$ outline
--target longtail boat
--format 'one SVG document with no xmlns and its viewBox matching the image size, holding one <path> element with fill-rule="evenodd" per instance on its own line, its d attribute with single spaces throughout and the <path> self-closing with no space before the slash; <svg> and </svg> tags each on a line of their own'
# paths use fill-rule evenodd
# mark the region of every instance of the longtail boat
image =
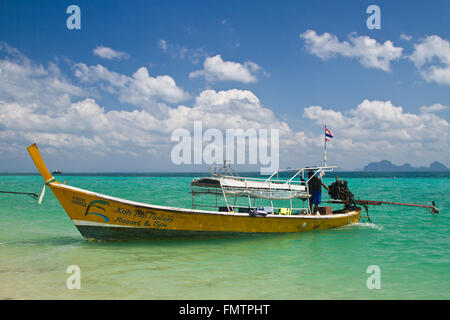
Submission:
<svg viewBox="0 0 450 320">
<path fill-rule="evenodd" d="M 336 167 L 316 167 L 286 170 L 294 173 L 291 177 L 283 179 L 278 178 L 281 170 L 276 171 L 273 175 L 266 179 L 248 178 L 240 177 L 236 174 L 229 174 L 229 167 L 224 166 L 227 172 L 213 171 L 210 177 L 194 179 L 191 183 L 192 203 L 191 209 L 148 204 L 117 198 L 67 185 L 56 180 L 47 168 L 36 144 L 32 144 L 27 149 L 34 163 L 45 182 L 44 188 L 39 200 L 41 201 L 46 187 L 49 187 L 83 237 L 89 240 L 115 240 L 148 239 L 203 235 L 293 233 L 340 227 L 359 222 L 361 208 L 354 206 L 346 206 L 342 209 L 333 211 L 327 210 L 321 214 L 312 212 L 309 203 L 308 181 L 303 179 L 305 173 L 311 172 L 315 175 L 322 175 L 326 172 L 331 171 Z M 216 196 L 216 203 L 199 204 L 194 201 L 195 196 L 204 194 Z M 289 201 L 290 207 L 278 208 L 273 203 L 278 200 Z M 248 206 L 238 206 L 234 200 L 239 197 L 248 199 Z M 258 208 L 255 204 L 260 198 L 270 202 L 270 206 Z M 298 207 L 293 206 L 293 201 L 300 201 L 305 205 Z M 220 194 L 225 205 L 221 207 L 217 200 Z M 203 206 L 214 207 L 214 209 L 199 209 Z"/>
</svg>

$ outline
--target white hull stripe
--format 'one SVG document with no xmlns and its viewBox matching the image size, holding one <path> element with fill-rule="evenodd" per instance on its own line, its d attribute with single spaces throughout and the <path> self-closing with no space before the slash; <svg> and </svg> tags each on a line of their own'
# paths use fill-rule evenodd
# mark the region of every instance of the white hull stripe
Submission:
<svg viewBox="0 0 450 320">
<path fill-rule="evenodd" d="M 106 227 L 113 228 L 117 227 L 124 228 L 145 228 L 149 229 L 149 227 L 137 226 L 122 225 L 112 224 L 102 223 L 89 221 L 79 220 L 72 220 L 73 223 L 77 226 L 89 226 Z"/>
</svg>

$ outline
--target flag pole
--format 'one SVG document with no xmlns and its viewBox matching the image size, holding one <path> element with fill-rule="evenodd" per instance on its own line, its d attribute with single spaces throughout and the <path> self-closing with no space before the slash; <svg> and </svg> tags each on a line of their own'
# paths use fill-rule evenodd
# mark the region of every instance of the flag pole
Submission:
<svg viewBox="0 0 450 320">
<path fill-rule="evenodd" d="M 327 142 L 326 135 L 326 125 L 324 125 L 324 164 L 325 168 L 327 165 L 327 161 L 326 146 L 326 140 Z"/>
</svg>

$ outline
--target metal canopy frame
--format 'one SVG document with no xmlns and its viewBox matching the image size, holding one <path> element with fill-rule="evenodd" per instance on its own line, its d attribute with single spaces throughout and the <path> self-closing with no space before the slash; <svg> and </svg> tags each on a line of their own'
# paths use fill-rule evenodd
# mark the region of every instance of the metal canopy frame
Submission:
<svg viewBox="0 0 450 320">
<path fill-rule="evenodd" d="M 237 173 L 230 165 L 225 163 L 223 166 L 212 166 L 209 170 L 211 177 L 194 179 L 191 183 L 192 207 L 194 210 L 198 207 L 214 207 L 218 208 L 218 198 L 220 194 L 225 202 L 228 212 L 233 212 L 237 208 L 252 208 L 252 198 L 254 208 L 258 199 L 270 200 L 270 206 L 273 212 L 279 207 L 274 207 L 274 201 L 281 200 L 290 200 L 290 210 L 299 210 L 308 214 L 310 213 L 310 198 L 308 184 L 311 178 L 317 175 L 322 176 L 327 172 L 332 172 L 338 166 L 320 166 L 291 169 L 276 170 L 269 178 L 265 179 L 259 178 L 241 177 Z M 195 195 L 201 195 L 204 194 L 216 195 L 215 206 L 200 204 L 195 204 Z M 249 202 L 248 207 L 235 205 L 238 197 L 242 198 L 247 197 Z M 273 196 L 273 192 L 283 191 L 289 196 L 277 198 Z M 301 199 L 303 203 L 303 207 L 293 207 L 293 199 Z M 291 176 L 284 179 L 279 178 L 280 173 L 285 173 L 292 172 Z M 305 180 L 305 173 L 313 171 L 313 175 L 309 179 Z M 234 197 L 234 204 L 230 205 L 227 197 Z M 226 185 L 230 181 L 236 183 L 239 187 Z M 300 191 L 299 186 L 304 186 L 304 191 Z M 263 192 L 268 192 L 270 196 L 264 196 Z M 294 179 L 300 176 L 298 180 Z M 307 206 L 304 205 L 307 200 Z"/>
</svg>

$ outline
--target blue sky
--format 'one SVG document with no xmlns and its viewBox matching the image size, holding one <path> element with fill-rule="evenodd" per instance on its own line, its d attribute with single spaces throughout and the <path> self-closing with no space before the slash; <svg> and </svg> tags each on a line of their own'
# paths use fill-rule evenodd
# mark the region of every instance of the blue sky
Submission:
<svg viewBox="0 0 450 320">
<path fill-rule="evenodd" d="M 3 72 L 0 94 L 1 171 L 33 171 L 24 147 L 35 141 L 45 150 L 51 165 L 70 171 L 197 171 L 206 166 L 177 166 L 170 162 L 170 131 L 154 131 L 142 126 L 129 133 L 125 128 L 133 111 L 146 112 L 156 117 L 150 123 L 174 129 L 176 124 L 188 126 L 194 120 L 214 118 L 208 111 L 212 108 L 222 108 L 224 115 L 232 113 L 243 128 L 281 128 L 280 166 L 301 166 L 321 162 L 320 136 L 324 122 L 335 132 L 335 139 L 329 145 L 329 159 L 346 169 L 360 168 L 369 162 L 387 159 L 399 164 L 407 162 L 420 167 L 437 159 L 450 167 L 448 147 L 450 92 L 450 26 L 445 14 L 450 8 L 449 1 L 418 2 L 402 1 L 156 1 L 2 1 L 0 5 L 0 40 L 3 44 L 0 59 L 33 71 L 14 73 L 14 67 Z M 81 30 L 68 30 L 66 8 L 74 3 L 81 8 Z M 366 25 L 368 5 L 377 4 L 381 10 L 381 30 L 369 30 Z M 105 117 L 103 130 L 76 123 L 96 111 L 95 116 Z M 109 59 L 94 52 L 101 46 L 119 54 L 119 58 Z M 138 80 L 146 81 L 149 96 L 133 96 L 139 86 Z M 76 102 L 80 104 L 73 122 L 62 117 Z M 44 130 L 44 116 L 66 125 Z M 180 105 L 189 108 L 189 121 L 181 121 Z M 162 76 L 170 77 L 176 84 L 167 88 L 160 83 Z M 143 140 L 138 143 L 128 143 L 137 135 Z M 220 91 L 225 102 L 217 107 Z M 55 79 L 63 83 L 52 90 Z M 232 75 L 232 66 L 242 73 Z M 132 77 L 140 69 L 142 78 Z M 256 119 L 246 116 L 251 109 Z M 174 116 L 168 116 L 174 109 L 180 111 Z M 223 74 L 213 73 L 222 67 Z M 216 125 L 221 131 L 229 127 Z M 247 105 L 255 96 L 258 101 Z"/>
</svg>

